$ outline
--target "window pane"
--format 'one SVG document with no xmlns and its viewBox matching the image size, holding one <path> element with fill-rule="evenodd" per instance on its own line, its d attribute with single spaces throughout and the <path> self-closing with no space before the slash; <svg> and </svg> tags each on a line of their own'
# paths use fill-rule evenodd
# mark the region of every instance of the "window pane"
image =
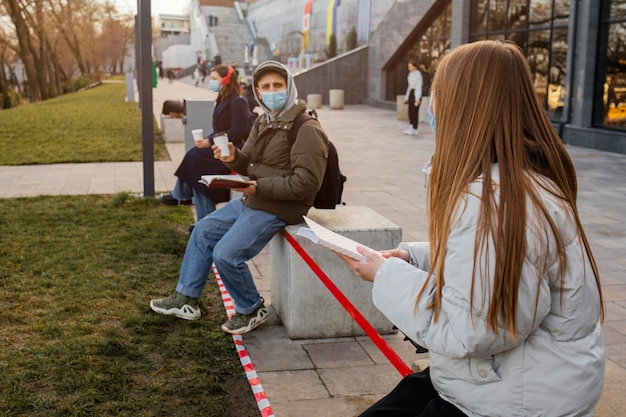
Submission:
<svg viewBox="0 0 626 417">
<path fill-rule="evenodd" d="M 555 0 L 554 5 L 554 14 L 556 18 L 564 18 L 569 17 L 570 11 L 570 0 Z"/>
<path fill-rule="evenodd" d="M 508 30 L 517 30 L 522 29 L 527 27 L 527 15 L 528 13 L 527 0 L 509 0 L 508 21 Z"/>
<path fill-rule="evenodd" d="M 551 119 L 556 120 L 563 118 L 563 108 L 564 102 L 567 62 L 568 38 L 568 33 L 567 29 L 558 29 L 554 31 L 552 41 L 548 91 L 547 94 L 547 106 Z"/>
<path fill-rule="evenodd" d="M 548 25 L 552 17 L 552 0 L 530 0 L 530 9 L 529 20 L 532 26 L 539 26 Z"/>
<path fill-rule="evenodd" d="M 479 33 L 483 33 L 487 31 L 487 6 L 488 0 L 478 0 L 475 8 L 475 18 L 473 31 Z"/>
<path fill-rule="evenodd" d="M 548 85 L 548 74 L 550 54 L 548 47 L 550 43 L 550 30 L 543 31 L 534 31 L 529 33 L 529 44 L 527 53 L 527 57 L 533 78 L 536 93 L 542 103 L 546 104 Z"/>
<path fill-rule="evenodd" d="M 506 27 L 506 0 L 491 0 L 489 4 L 489 32 L 500 31 L 504 31 Z"/>
<path fill-rule="evenodd" d="M 610 3 L 610 18 L 613 20 L 618 19 L 622 19 L 626 18 L 626 0 L 612 0 Z"/>
<path fill-rule="evenodd" d="M 606 71 L 603 100 L 604 108 L 604 124 L 616 127 L 626 127 L 626 50 L 624 49 L 626 45 L 626 28 L 624 23 L 616 23 L 610 25 L 608 38 L 606 64 Z"/>
</svg>

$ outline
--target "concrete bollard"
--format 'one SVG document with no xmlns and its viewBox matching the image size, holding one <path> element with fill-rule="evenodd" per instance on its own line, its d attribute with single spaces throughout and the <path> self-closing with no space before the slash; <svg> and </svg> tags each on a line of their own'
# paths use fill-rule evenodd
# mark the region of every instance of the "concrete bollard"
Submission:
<svg viewBox="0 0 626 417">
<path fill-rule="evenodd" d="M 322 95 L 320 94 L 308 94 L 307 97 L 307 106 L 310 108 L 314 109 L 318 109 L 322 108 Z"/>
<path fill-rule="evenodd" d="M 397 95 L 396 100 L 396 104 L 397 120 L 407 121 L 409 120 L 408 111 L 408 105 L 404 103 L 404 95 Z"/>
<path fill-rule="evenodd" d="M 330 90 L 329 91 L 329 100 L 330 108 L 333 109 L 343 109 L 344 105 L 344 90 L 340 89 L 332 89 Z"/>
</svg>

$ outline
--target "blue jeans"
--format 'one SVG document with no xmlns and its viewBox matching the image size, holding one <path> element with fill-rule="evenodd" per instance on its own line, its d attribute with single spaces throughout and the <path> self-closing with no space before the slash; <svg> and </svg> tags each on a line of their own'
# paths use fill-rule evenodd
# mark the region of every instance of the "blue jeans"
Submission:
<svg viewBox="0 0 626 417">
<path fill-rule="evenodd" d="M 209 197 L 195 190 L 187 183 L 177 179 L 175 186 L 171 193 L 173 197 L 179 200 L 187 200 L 193 197 L 196 210 L 197 219 L 201 219 L 216 210 L 216 205 Z"/>
<path fill-rule="evenodd" d="M 246 262 L 258 254 L 278 231 L 285 227 L 286 222 L 271 214 L 245 206 L 240 199 L 235 199 L 197 222 L 190 237 L 182 263 L 176 291 L 193 298 L 199 298 L 206 284 L 212 263 L 216 265 L 226 289 L 234 301 L 237 313 L 250 314 L 261 305 L 262 301 Z"/>
</svg>

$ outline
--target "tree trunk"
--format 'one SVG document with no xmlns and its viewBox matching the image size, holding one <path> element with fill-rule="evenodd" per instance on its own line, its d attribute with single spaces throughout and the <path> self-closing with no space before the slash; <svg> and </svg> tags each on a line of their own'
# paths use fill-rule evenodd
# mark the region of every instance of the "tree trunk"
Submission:
<svg viewBox="0 0 626 417">
<path fill-rule="evenodd" d="M 2 0 L 2 3 L 5 7 L 15 27 L 19 45 L 20 58 L 21 58 L 25 68 L 29 90 L 29 97 L 31 102 L 41 101 L 41 89 L 34 57 L 32 53 L 33 48 L 30 41 L 29 30 L 27 25 L 22 15 L 22 11 L 17 0 Z"/>
</svg>

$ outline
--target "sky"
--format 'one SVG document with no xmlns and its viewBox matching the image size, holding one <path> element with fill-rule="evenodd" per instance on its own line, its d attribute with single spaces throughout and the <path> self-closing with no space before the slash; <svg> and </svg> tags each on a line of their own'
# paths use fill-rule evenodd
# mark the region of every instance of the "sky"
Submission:
<svg viewBox="0 0 626 417">
<path fill-rule="evenodd" d="M 189 0 L 151 0 L 151 14 L 155 16 L 159 14 L 173 14 L 182 15 L 187 14 L 189 8 L 190 2 Z M 130 12 L 136 15 L 137 11 L 137 0 L 111 0 L 118 7 L 121 12 Z"/>
</svg>

